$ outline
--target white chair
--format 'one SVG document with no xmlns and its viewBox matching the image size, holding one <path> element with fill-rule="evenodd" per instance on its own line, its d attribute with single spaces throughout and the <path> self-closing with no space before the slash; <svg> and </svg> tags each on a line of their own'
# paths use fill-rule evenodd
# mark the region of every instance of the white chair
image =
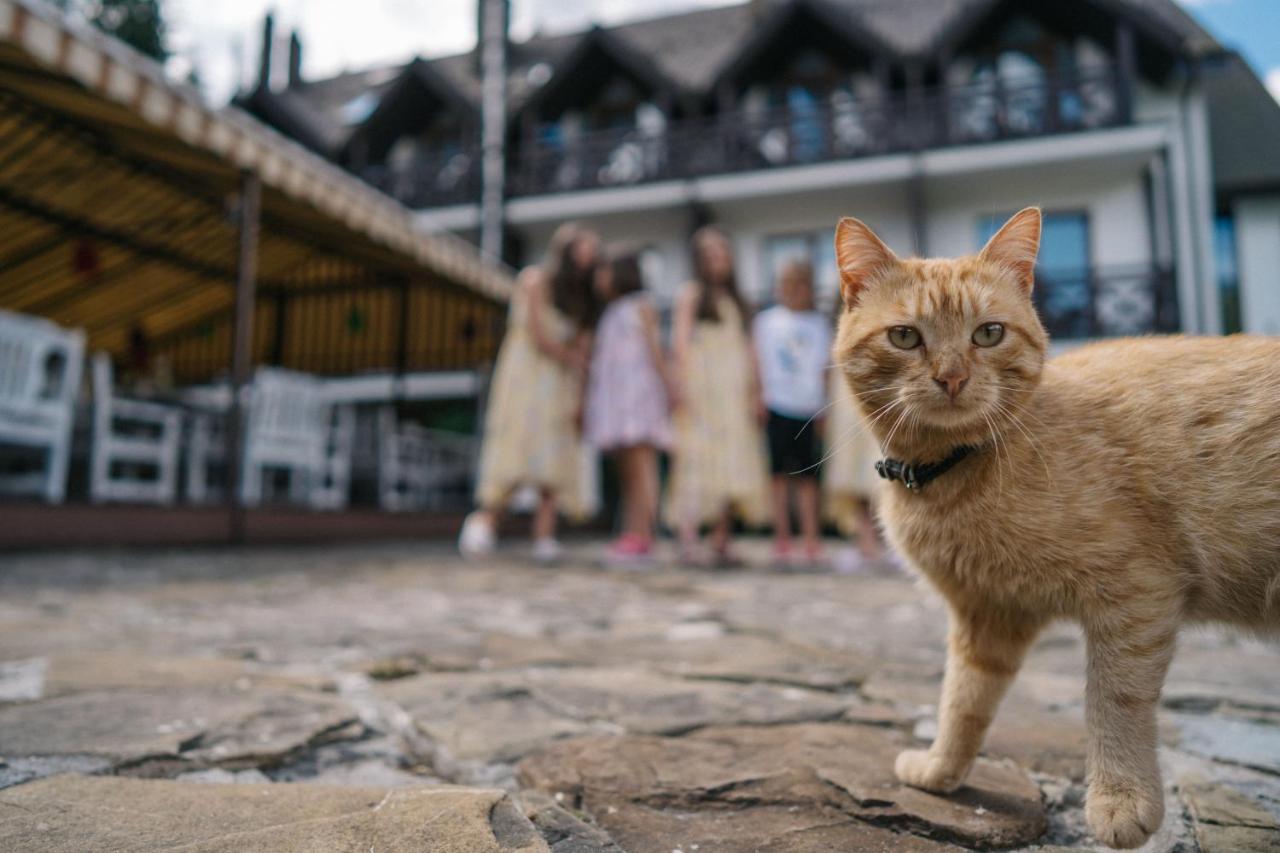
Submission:
<svg viewBox="0 0 1280 853">
<path fill-rule="evenodd" d="M 377 421 L 378 495 L 380 508 L 390 511 L 407 511 L 420 509 L 425 505 L 428 482 L 427 442 L 422 428 L 413 423 L 398 423 L 390 406 L 379 409 Z"/>
<path fill-rule="evenodd" d="M 261 503 L 265 474 L 272 469 L 288 471 L 290 497 L 293 502 L 319 508 L 340 508 L 346 506 L 349 493 L 354 416 L 349 406 L 334 406 L 326 392 L 323 380 L 307 374 L 276 368 L 259 368 L 251 385 L 245 432 L 242 485 L 242 499 L 249 507 Z"/>
<path fill-rule="evenodd" d="M 312 506 L 321 509 L 337 510 L 345 508 L 349 503 L 352 474 L 352 461 L 355 430 L 355 409 L 349 405 L 331 405 L 324 440 L 324 447 L 320 473 L 311 490 L 310 501 Z"/>
<path fill-rule="evenodd" d="M 210 473 L 214 468 L 226 472 L 225 414 L 211 411 L 199 411 L 190 415 L 186 459 L 185 492 L 187 501 L 194 504 L 206 504 L 221 501 L 226 492 L 222 488 L 211 484 Z"/>
<path fill-rule="evenodd" d="M 295 503 L 325 509 L 339 509 L 347 506 L 350 489 L 355 411 L 349 406 L 334 406 L 328 398 L 323 380 L 307 374 L 265 366 L 257 370 L 247 392 L 242 434 L 241 497 L 245 504 L 253 507 L 264 502 L 266 479 L 273 470 L 288 473 L 290 500 Z M 224 386 L 188 392 L 187 400 L 203 410 L 192 415 L 186 467 L 186 493 L 188 501 L 199 504 L 220 500 L 226 492 L 211 482 L 211 471 L 228 469 L 225 407 L 230 396 Z"/>
<path fill-rule="evenodd" d="M 0 494 L 36 494 L 51 503 L 61 503 L 65 497 L 75 405 L 83 369 L 84 337 L 82 332 L 64 329 L 44 319 L 0 311 L 0 445 L 13 445 L 44 451 L 44 461 L 40 469 L 32 473 L 0 474 Z"/>
<path fill-rule="evenodd" d="M 436 430 L 430 430 L 411 422 L 397 422 L 389 406 L 379 411 L 378 430 L 379 457 L 378 468 L 379 504 L 384 510 L 399 511 L 445 508 L 453 498 L 459 504 L 465 504 L 470 495 L 471 479 L 477 454 L 477 442 L 474 437 Z"/>
<path fill-rule="evenodd" d="M 473 436 L 418 427 L 426 448 L 425 459 L 424 506 L 429 509 L 445 509 L 451 505 L 464 507 L 470 500 L 473 481 L 473 474 L 478 456 L 478 439 Z"/>
<path fill-rule="evenodd" d="M 123 398 L 116 395 L 113 385 L 111 360 L 106 353 L 98 353 L 92 361 L 93 423 L 89 490 L 92 503 L 131 502 L 171 505 L 176 498 L 179 444 L 182 426 L 182 412 L 178 407 Z"/>
</svg>

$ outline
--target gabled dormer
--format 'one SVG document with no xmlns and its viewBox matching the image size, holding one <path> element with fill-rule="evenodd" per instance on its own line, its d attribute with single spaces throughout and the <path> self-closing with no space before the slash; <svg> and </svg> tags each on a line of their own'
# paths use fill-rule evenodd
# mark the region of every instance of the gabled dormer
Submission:
<svg viewBox="0 0 1280 853">
<path fill-rule="evenodd" d="M 406 66 L 398 79 L 388 87 L 367 117 L 353 130 L 339 157 L 343 164 L 415 207 L 429 202 L 443 204 L 473 200 L 478 194 L 478 168 L 479 112 L 475 102 L 428 62 L 417 58 Z"/>
<path fill-rule="evenodd" d="M 1036 0 L 987 0 L 971 7 L 948 27 L 931 51 L 932 77 L 938 81 L 952 143 L 1107 127 L 1127 123 L 1132 117 L 1136 87 L 1141 78 L 1158 85 L 1166 82 L 1184 55 L 1180 37 L 1160 20 L 1127 4 L 1098 0 L 1075 0 L 1071 3 L 1047 3 Z"/>
<path fill-rule="evenodd" d="M 575 46 L 559 61 L 550 78 L 521 107 L 515 121 L 521 153 L 516 179 L 518 184 L 541 192 L 642 182 L 660 167 L 665 153 L 663 141 L 668 125 L 687 98 L 675 83 L 663 74 L 651 59 L 635 51 L 619 36 L 597 26 L 583 35 Z"/>
<path fill-rule="evenodd" d="M 677 86 L 657 69 L 653 61 L 633 50 L 622 38 L 600 27 L 594 27 L 582 36 L 574 48 L 558 63 L 551 77 L 521 108 L 519 122 L 524 131 L 534 130 L 540 139 L 547 140 L 555 136 L 632 128 L 665 121 L 674 114 L 680 93 Z"/>
<path fill-rule="evenodd" d="M 888 45 L 863 26 L 853 12 L 815 0 L 789 0 L 767 13 L 744 46 L 717 75 L 712 87 L 713 108 L 721 115 L 740 123 L 761 157 L 772 163 L 797 162 L 864 153 L 872 149 L 885 118 L 886 101 L 895 58 Z"/>
</svg>

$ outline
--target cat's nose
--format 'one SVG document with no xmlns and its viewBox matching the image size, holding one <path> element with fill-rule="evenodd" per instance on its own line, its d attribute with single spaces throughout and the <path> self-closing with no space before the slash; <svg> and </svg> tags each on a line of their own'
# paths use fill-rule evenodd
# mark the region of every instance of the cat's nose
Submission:
<svg viewBox="0 0 1280 853">
<path fill-rule="evenodd" d="M 941 376 L 935 376 L 934 380 L 948 395 L 953 402 L 965 386 L 969 380 L 969 374 L 965 371 L 953 370 Z"/>
</svg>

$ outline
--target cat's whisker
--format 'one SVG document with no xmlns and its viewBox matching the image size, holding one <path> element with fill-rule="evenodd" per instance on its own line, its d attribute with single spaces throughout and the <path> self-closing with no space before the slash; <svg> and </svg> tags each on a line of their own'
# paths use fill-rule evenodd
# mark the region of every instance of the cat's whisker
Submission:
<svg viewBox="0 0 1280 853">
<path fill-rule="evenodd" d="M 887 451 L 890 447 L 894 437 L 902 423 L 906 415 L 910 414 L 911 410 L 905 407 L 899 414 L 885 440 L 884 445 Z"/>
<path fill-rule="evenodd" d="M 890 413 L 895 408 L 909 401 L 904 398 L 898 398 L 872 412 L 873 417 L 870 421 L 860 418 L 852 425 L 844 430 L 831 444 L 821 459 L 813 465 L 796 472 L 791 472 L 795 475 L 802 474 L 819 468 L 833 456 L 839 450 L 858 437 L 860 431 L 864 430 L 868 431 L 878 421 Z"/>
<path fill-rule="evenodd" d="M 996 456 L 996 469 L 997 493 L 999 498 L 1003 498 L 1004 470 L 1004 463 L 1001 452 L 1001 444 L 999 440 L 999 434 L 995 427 L 994 423 L 986 413 L 982 412 L 982 416 L 987 425 L 992 438 L 994 449 Z"/>
<path fill-rule="evenodd" d="M 794 438 L 798 439 L 800 434 L 827 411 L 837 404 L 837 400 L 832 400 L 825 405 L 809 418 L 805 422 L 803 426 L 798 430 Z"/>
<path fill-rule="evenodd" d="M 1018 417 L 1018 413 L 1014 411 L 1011 404 L 1006 404 L 996 401 L 996 408 L 1015 428 L 1019 430 L 1026 439 L 1033 452 L 1037 455 L 1044 469 L 1047 483 L 1053 488 L 1055 484 L 1047 459 L 1039 443 Z"/>
</svg>

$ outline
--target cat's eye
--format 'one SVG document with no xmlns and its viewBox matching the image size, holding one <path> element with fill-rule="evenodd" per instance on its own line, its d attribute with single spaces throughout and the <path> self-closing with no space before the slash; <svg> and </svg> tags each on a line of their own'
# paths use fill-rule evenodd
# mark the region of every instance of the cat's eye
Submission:
<svg viewBox="0 0 1280 853">
<path fill-rule="evenodd" d="M 1003 339 L 1005 330 L 1001 323 L 986 323 L 978 327 L 972 335 L 972 340 L 974 344 L 980 347 L 992 347 L 999 343 Z"/>
<path fill-rule="evenodd" d="M 893 326 L 888 331 L 888 337 L 891 344 L 900 349 L 909 350 L 918 347 L 922 342 L 922 337 L 917 329 L 907 326 Z"/>
</svg>

